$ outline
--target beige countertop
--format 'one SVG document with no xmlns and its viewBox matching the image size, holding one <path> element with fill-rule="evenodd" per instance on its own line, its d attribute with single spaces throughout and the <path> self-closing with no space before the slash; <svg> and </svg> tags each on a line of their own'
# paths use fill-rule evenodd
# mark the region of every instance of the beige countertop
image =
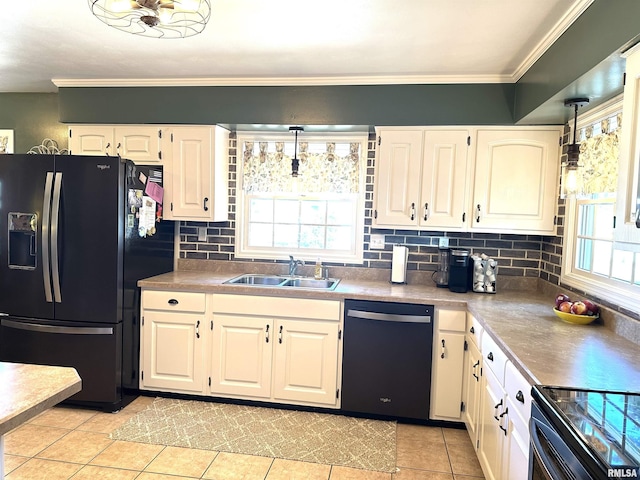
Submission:
<svg viewBox="0 0 640 480">
<path fill-rule="evenodd" d="M 81 380 L 74 368 L 0 362 L 0 436 L 4 434 L 42 412 L 81 390 Z"/>
<path fill-rule="evenodd" d="M 533 383 L 594 389 L 607 389 L 640 392 L 640 346 L 618 335 L 597 322 L 590 325 L 574 325 L 563 322 L 553 312 L 553 295 L 545 295 L 539 292 L 506 291 L 495 294 L 457 293 L 430 285 L 395 285 L 382 281 L 342 280 L 334 291 L 321 291 L 236 285 L 224 285 L 223 282 L 237 275 L 232 273 L 195 271 L 175 271 L 140 281 L 139 286 L 145 288 L 243 294 L 331 299 L 341 300 L 345 298 L 432 304 L 438 307 L 468 309 L 481 323 L 502 348 L 520 371 Z"/>
</svg>

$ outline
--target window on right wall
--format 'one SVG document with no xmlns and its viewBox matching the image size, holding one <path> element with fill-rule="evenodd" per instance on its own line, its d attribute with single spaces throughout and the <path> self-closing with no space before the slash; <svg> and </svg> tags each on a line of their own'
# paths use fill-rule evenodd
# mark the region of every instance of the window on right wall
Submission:
<svg viewBox="0 0 640 480">
<path fill-rule="evenodd" d="M 616 227 L 616 201 L 625 197 L 626 192 L 618 192 L 619 150 L 622 119 L 622 98 L 618 97 L 578 118 L 578 141 L 580 145 L 580 178 L 582 194 L 566 199 L 564 249 L 561 282 L 615 303 L 636 313 L 640 313 L 637 299 L 640 292 L 640 230 L 621 229 Z"/>
</svg>

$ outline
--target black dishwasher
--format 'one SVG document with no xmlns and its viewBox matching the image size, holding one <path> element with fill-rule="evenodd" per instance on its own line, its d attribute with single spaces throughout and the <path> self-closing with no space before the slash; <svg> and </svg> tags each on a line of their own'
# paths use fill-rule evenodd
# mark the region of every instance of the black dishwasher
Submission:
<svg viewBox="0 0 640 480">
<path fill-rule="evenodd" d="M 345 300 L 345 310 L 341 409 L 345 412 L 387 417 L 427 420 L 429 416 L 433 331 L 434 306 L 392 302 Z"/>
</svg>

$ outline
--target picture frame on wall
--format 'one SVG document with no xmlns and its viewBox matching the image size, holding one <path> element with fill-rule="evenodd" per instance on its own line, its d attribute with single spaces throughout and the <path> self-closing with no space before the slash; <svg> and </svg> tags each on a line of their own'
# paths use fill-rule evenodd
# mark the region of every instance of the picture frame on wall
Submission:
<svg viewBox="0 0 640 480">
<path fill-rule="evenodd" d="M 0 129 L 0 154 L 7 154 L 14 153 L 14 131 L 11 129 Z"/>
</svg>

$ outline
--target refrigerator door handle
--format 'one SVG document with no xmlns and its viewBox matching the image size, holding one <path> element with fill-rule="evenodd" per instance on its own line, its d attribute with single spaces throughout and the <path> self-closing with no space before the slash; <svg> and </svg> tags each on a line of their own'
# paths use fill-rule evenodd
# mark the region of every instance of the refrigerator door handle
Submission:
<svg viewBox="0 0 640 480">
<path fill-rule="evenodd" d="M 70 334 L 93 335 L 112 335 L 115 330 L 111 327 L 76 327 L 58 326 L 30 323 L 18 322 L 10 320 L 1 320 L 0 324 L 4 327 L 35 332 L 57 334 Z"/>
<path fill-rule="evenodd" d="M 62 303 L 61 294 L 59 268 L 58 236 L 59 228 L 59 218 L 62 182 L 62 172 L 56 172 L 55 176 L 53 196 L 53 205 L 51 223 L 51 241 L 52 271 L 54 298 L 56 303 Z"/>
<path fill-rule="evenodd" d="M 47 172 L 45 181 L 43 207 L 42 214 L 42 265 L 43 279 L 46 302 L 52 303 L 53 301 L 51 286 L 50 268 L 49 245 L 50 217 L 50 212 L 53 178 L 53 172 Z"/>
</svg>

